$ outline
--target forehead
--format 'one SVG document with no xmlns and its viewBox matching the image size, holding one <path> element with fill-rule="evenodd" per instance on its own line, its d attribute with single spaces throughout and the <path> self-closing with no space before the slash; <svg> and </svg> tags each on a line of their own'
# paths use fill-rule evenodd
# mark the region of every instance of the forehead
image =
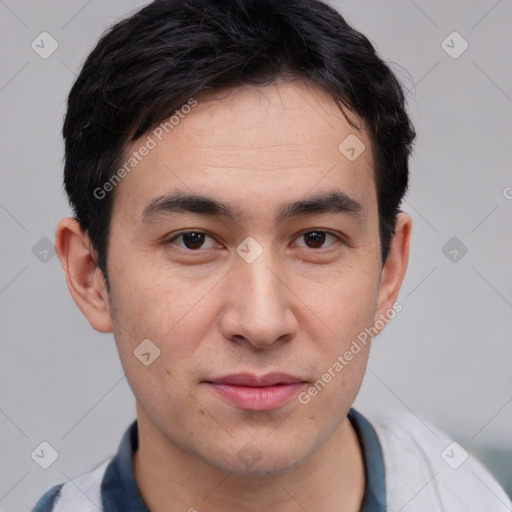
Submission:
<svg viewBox="0 0 512 512">
<path fill-rule="evenodd" d="M 265 87 L 245 86 L 201 96 L 192 103 L 193 107 L 184 109 L 169 122 L 155 127 L 127 148 L 123 163 L 134 162 L 115 189 L 114 214 L 120 209 L 134 221 L 151 200 L 178 188 L 196 194 L 209 195 L 228 202 L 250 205 L 256 202 L 282 202 L 303 197 L 309 192 L 319 192 L 337 187 L 363 203 L 375 202 L 371 142 L 361 120 L 351 113 L 350 118 L 363 128 L 360 132 L 351 127 L 331 97 L 320 88 L 300 81 L 280 81 Z"/>
</svg>

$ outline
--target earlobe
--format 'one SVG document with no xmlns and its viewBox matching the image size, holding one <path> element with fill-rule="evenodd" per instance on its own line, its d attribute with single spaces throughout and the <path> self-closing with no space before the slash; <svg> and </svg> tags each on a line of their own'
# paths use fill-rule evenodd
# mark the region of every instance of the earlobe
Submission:
<svg viewBox="0 0 512 512">
<path fill-rule="evenodd" d="M 73 218 L 69 217 L 61 220 L 56 227 L 55 242 L 57 254 L 65 272 L 67 285 L 74 301 L 85 316 L 93 328 L 100 332 L 112 332 L 112 326 L 105 280 L 100 270 L 97 266 L 89 238 L 81 229 L 79 223 Z"/>
<path fill-rule="evenodd" d="M 378 297 L 378 304 L 376 312 L 375 321 L 383 316 L 389 316 L 388 312 L 395 311 L 393 307 L 397 298 L 407 269 L 412 222 L 408 214 L 402 212 L 397 215 L 395 232 L 391 241 L 389 253 L 382 271 Z"/>
</svg>

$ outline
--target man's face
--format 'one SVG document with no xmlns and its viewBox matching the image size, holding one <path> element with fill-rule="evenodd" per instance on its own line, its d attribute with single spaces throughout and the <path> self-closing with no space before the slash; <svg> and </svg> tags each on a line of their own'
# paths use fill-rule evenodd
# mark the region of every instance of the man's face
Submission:
<svg viewBox="0 0 512 512">
<path fill-rule="evenodd" d="M 116 187 L 107 265 L 111 288 L 109 307 L 118 350 L 129 383 L 136 397 L 139 419 L 171 445 L 220 469 L 237 472 L 285 470 L 312 455 L 340 427 L 359 389 L 367 361 L 369 345 L 364 346 L 315 396 L 306 401 L 304 393 L 325 374 L 365 328 L 372 326 L 379 313 L 379 289 L 381 269 L 376 192 L 369 136 L 352 129 L 327 93 L 301 83 L 285 82 L 262 88 L 245 87 L 199 102 L 161 141 L 150 133 L 156 145 Z M 269 391 L 266 398 L 249 391 L 211 384 L 220 377 L 233 374 L 266 375 L 277 371 L 298 378 L 299 384 Z M 231 207 L 221 213 L 195 211 L 193 200 L 167 211 L 147 207 L 156 198 L 169 195 L 198 195 Z M 337 148 L 349 134 L 355 134 L 367 149 L 352 162 Z M 147 367 L 133 352 L 146 339 L 152 359 L 153 343 L 161 354 Z M 250 442 L 262 457 L 252 468 L 240 461 Z M 289 208 L 290 204 L 331 197 L 330 207 Z M 342 201 L 332 201 L 332 193 L 344 194 L 353 200 L 348 212 Z M 147 134 L 129 147 L 127 157 L 147 142 Z"/>
</svg>

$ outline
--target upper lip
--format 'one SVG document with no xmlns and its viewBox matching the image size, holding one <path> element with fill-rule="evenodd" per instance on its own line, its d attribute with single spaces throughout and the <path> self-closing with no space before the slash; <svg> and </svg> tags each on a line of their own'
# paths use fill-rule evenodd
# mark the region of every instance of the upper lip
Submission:
<svg viewBox="0 0 512 512">
<path fill-rule="evenodd" d="M 246 373 L 232 374 L 210 379 L 206 382 L 212 383 L 230 385 L 244 386 L 263 387 L 272 386 L 280 384 L 289 384 L 305 382 L 303 379 L 281 372 L 273 372 L 260 376 Z"/>
</svg>

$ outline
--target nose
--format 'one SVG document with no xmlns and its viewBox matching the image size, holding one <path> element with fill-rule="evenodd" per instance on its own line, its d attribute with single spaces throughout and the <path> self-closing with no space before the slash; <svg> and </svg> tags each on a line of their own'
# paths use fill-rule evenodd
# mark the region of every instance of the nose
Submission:
<svg viewBox="0 0 512 512">
<path fill-rule="evenodd" d="M 229 273 L 229 278 L 225 284 L 229 299 L 221 320 L 221 329 L 225 339 L 238 342 L 245 341 L 255 347 L 261 348 L 269 346 L 277 342 L 289 341 L 295 337 L 297 332 L 297 320 L 294 314 L 292 305 L 294 296 L 293 291 L 288 287 L 283 267 L 278 264 L 273 257 L 270 249 L 266 249 L 254 262 L 248 263 L 241 258 L 236 261 L 235 265 Z"/>
</svg>

